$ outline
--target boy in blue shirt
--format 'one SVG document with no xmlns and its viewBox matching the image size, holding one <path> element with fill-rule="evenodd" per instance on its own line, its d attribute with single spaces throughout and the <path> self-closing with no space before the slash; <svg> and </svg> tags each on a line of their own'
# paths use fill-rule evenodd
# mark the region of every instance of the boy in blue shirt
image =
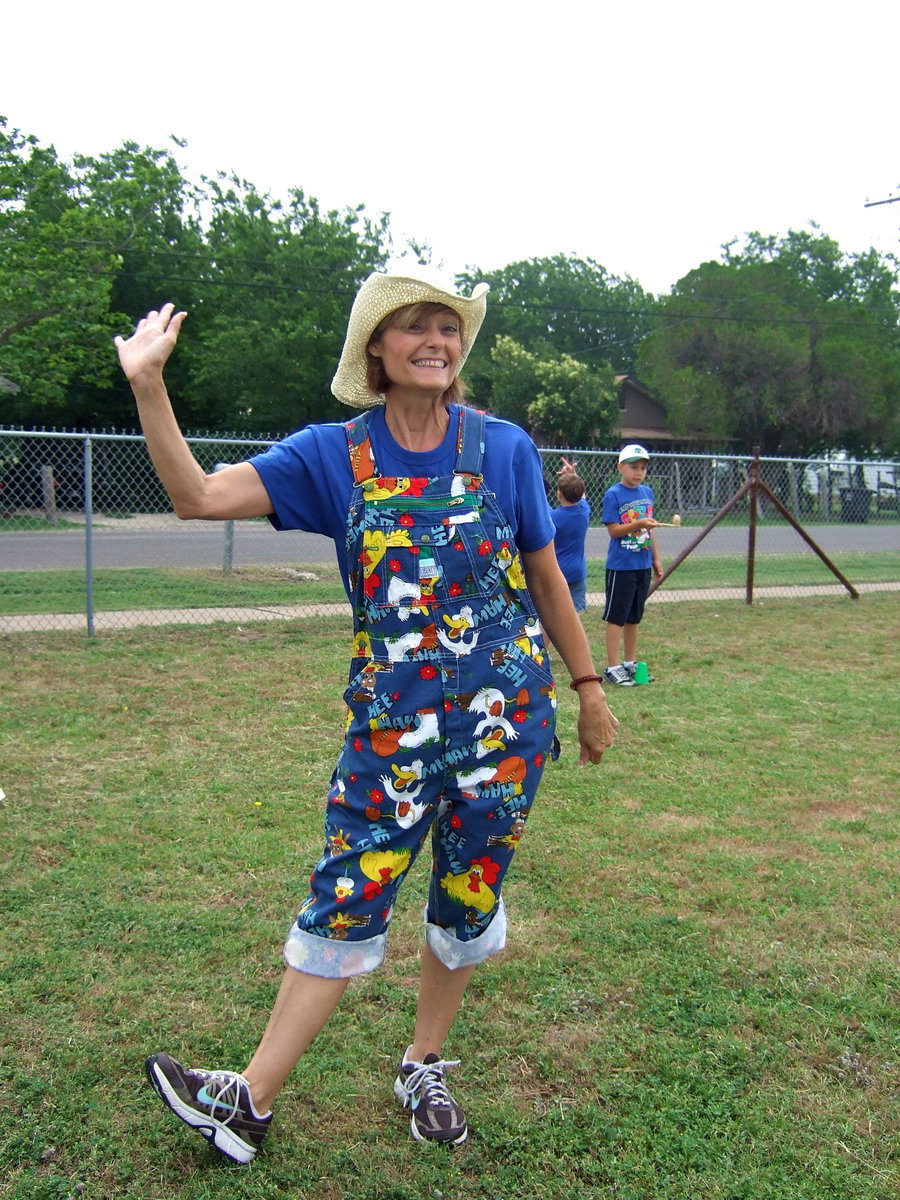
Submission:
<svg viewBox="0 0 900 1200">
<path fill-rule="evenodd" d="M 575 465 L 563 458 L 563 466 L 559 473 L 557 493 L 558 507 L 551 511 L 556 530 L 554 546 L 558 564 L 568 585 L 576 611 L 584 611 L 586 607 L 586 582 L 587 572 L 585 542 L 591 511 L 591 507 L 585 496 L 585 487 L 583 479 L 575 473 Z"/>
<path fill-rule="evenodd" d="M 642 618 L 652 574 L 661 579 L 663 569 L 656 542 L 650 531 L 659 527 L 653 516 L 654 499 L 652 489 L 644 483 L 649 466 L 649 453 L 639 444 L 628 444 L 620 451 L 617 465 L 622 480 L 608 489 L 603 499 L 602 520 L 611 536 L 606 562 L 606 592 L 603 619 L 606 623 L 606 648 L 608 665 L 604 672 L 604 681 L 621 686 L 633 686 L 637 659 L 638 626 Z"/>
</svg>

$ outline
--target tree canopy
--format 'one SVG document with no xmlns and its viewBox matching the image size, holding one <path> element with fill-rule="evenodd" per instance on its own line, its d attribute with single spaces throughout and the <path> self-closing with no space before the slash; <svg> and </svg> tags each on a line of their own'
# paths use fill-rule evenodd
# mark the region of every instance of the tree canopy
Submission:
<svg viewBox="0 0 900 1200">
<path fill-rule="evenodd" d="M 282 432 L 340 412 L 329 390 L 353 296 L 367 274 L 385 264 L 389 218 L 369 218 L 361 207 L 322 214 L 316 201 L 295 188 L 285 203 L 260 194 L 250 183 L 224 177 L 188 185 L 171 153 L 128 144 L 99 158 L 79 157 L 69 166 L 0 119 L 0 372 L 19 389 L 4 399 L 4 420 L 86 427 L 135 424 L 133 400 L 115 361 L 111 340 L 151 308 L 170 300 L 190 313 L 190 331 L 167 369 L 167 380 L 185 424 L 197 428 L 225 428 L 257 433 Z"/>
<path fill-rule="evenodd" d="M 83 181 L 78 171 L 59 162 L 53 149 L 42 149 L 35 139 L 7 129 L 5 120 L 0 117 L 0 372 L 19 388 L 20 403 L 42 408 L 48 414 L 62 415 L 73 381 L 98 389 L 108 385 L 114 369 L 109 360 L 110 304 L 114 277 L 119 264 L 118 245 L 92 207 L 83 203 Z"/>
<path fill-rule="evenodd" d="M 611 276 L 599 263 L 567 255 L 520 261 L 494 271 L 485 272 L 473 267 L 457 278 L 461 287 L 468 290 L 483 279 L 491 288 L 486 318 L 468 366 L 470 377 L 485 376 L 490 387 L 492 353 L 496 337 L 510 337 L 540 356 L 546 351 L 569 355 L 590 365 L 610 364 L 622 374 L 633 370 L 640 341 L 651 329 L 655 300 L 634 281 Z"/>
<path fill-rule="evenodd" d="M 456 280 L 465 292 L 483 279 L 491 288 L 484 325 L 466 367 L 466 379 L 481 402 L 494 412 L 522 425 L 538 440 L 551 445 L 593 445 L 614 443 L 618 438 L 613 365 L 621 374 L 632 371 L 641 339 L 651 330 L 655 300 L 631 280 L 611 276 L 599 263 L 563 255 L 517 262 L 488 273 L 471 268 Z"/>
<path fill-rule="evenodd" d="M 273 435 L 346 414 L 329 392 L 352 299 L 366 274 L 384 267 L 392 244 L 388 215 L 369 216 L 362 205 L 328 212 L 298 187 L 279 200 L 230 175 L 189 183 L 177 163 L 178 143 L 164 151 L 128 142 L 107 154 L 64 161 L 0 117 L 0 373 L 16 390 L 3 389 L 1 419 L 7 423 L 93 428 L 135 426 L 134 401 L 115 361 L 111 339 L 168 299 L 190 314 L 182 341 L 167 370 L 167 380 L 185 428 Z M 698 446 L 795 455 L 838 449 L 864 454 L 900 452 L 900 306 L 895 261 L 872 252 L 850 255 L 815 228 L 778 237 L 754 233 L 725 247 L 721 262 L 699 265 L 660 300 L 589 259 L 566 255 L 522 260 L 488 273 L 472 267 L 456 279 L 463 291 L 484 278 L 492 287 L 484 324 L 464 372 L 475 402 L 526 427 L 538 440 L 551 445 L 611 445 L 618 440 L 615 374 L 637 374 L 665 403 L 675 435 L 695 437 Z"/>
<path fill-rule="evenodd" d="M 637 368 L 642 379 L 664 397 L 675 432 L 744 451 L 759 447 L 765 454 L 802 454 L 842 449 L 858 453 L 895 453 L 900 445 L 900 345 L 898 338 L 898 297 L 894 272 L 874 252 L 846 257 L 831 239 L 808 233 L 792 233 L 782 240 L 751 234 L 741 252 L 727 246 L 723 263 L 707 263 L 688 274 L 660 304 L 658 326 L 641 346 Z"/>
<path fill-rule="evenodd" d="M 191 399 L 205 415 L 206 424 L 264 431 L 293 430 L 315 420 L 342 418 L 346 410 L 331 396 L 330 383 L 339 358 L 352 298 L 367 275 L 384 264 L 388 218 L 369 219 L 360 208 L 322 214 L 316 201 L 295 188 L 284 205 L 258 194 L 249 183 L 230 180 L 207 181 L 206 198 L 212 213 L 205 241 L 207 260 L 202 266 L 211 285 L 202 295 L 196 333 L 191 337 Z"/>
<path fill-rule="evenodd" d="M 608 366 L 591 367 L 568 354 L 546 351 L 538 357 L 510 337 L 497 336 L 492 351 L 492 410 L 495 414 L 517 422 L 528 428 L 538 443 L 549 446 L 582 447 L 614 444 L 617 438 L 618 405 L 614 375 Z"/>
</svg>

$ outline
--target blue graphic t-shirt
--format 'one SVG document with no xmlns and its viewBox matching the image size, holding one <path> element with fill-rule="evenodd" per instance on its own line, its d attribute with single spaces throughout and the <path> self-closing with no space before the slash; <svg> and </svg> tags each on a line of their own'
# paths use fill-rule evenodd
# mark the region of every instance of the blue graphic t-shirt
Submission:
<svg viewBox="0 0 900 1200">
<path fill-rule="evenodd" d="M 555 548 L 558 563 L 565 579 L 569 583 L 577 583 L 585 579 L 587 575 L 585 544 L 591 510 L 589 502 L 583 496 L 577 503 L 570 505 L 561 505 L 553 510 L 552 515 L 556 527 Z"/>
<path fill-rule="evenodd" d="M 626 487 L 622 482 L 609 487 L 603 498 L 602 520 L 605 525 L 612 523 L 627 524 L 640 518 L 653 516 L 654 498 L 652 489 L 644 483 L 632 488 Z M 652 567 L 652 539 L 650 530 L 642 529 L 619 538 L 611 538 L 606 559 L 606 568 L 616 570 L 642 570 Z"/>
<path fill-rule="evenodd" d="M 279 530 L 294 529 L 323 534 L 333 539 L 345 589 L 349 589 L 345 541 L 347 514 L 354 486 L 344 426 L 336 422 L 306 427 L 249 460 L 259 473 L 273 506 L 272 525 Z M 486 485 L 494 494 L 512 530 L 518 551 L 538 551 L 553 540 L 555 529 L 543 481 L 540 456 L 530 437 L 520 427 L 488 415 L 485 424 L 485 447 L 482 468 Z M 451 418 L 444 442 L 433 450 L 422 453 L 406 450 L 393 439 L 386 425 L 383 405 L 371 410 L 369 429 L 377 467 L 384 475 L 429 477 L 451 473 L 455 465 L 458 405 L 450 405 Z"/>
</svg>

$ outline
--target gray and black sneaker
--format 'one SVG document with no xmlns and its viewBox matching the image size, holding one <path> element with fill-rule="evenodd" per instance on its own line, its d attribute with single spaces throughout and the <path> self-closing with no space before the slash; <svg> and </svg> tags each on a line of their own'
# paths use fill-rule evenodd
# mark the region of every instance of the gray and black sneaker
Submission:
<svg viewBox="0 0 900 1200">
<path fill-rule="evenodd" d="M 445 1061 L 430 1052 L 422 1063 L 402 1061 L 394 1087 L 395 1095 L 405 1108 L 411 1108 L 410 1128 L 413 1138 L 418 1141 L 432 1141 L 460 1145 L 467 1140 L 467 1122 L 464 1112 L 450 1094 L 444 1082 L 444 1071 L 459 1065 L 459 1061 Z"/>
<path fill-rule="evenodd" d="M 635 686 L 634 680 L 623 665 L 617 665 L 605 668 L 603 675 L 604 682 L 620 686 Z"/>
<path fill-rule="evenodd" d="M 238 1163 L 249 1163 L 254 1157 L 268 1130 L 273 1114 L 260 1116 L 254 1108 L 246 1080 L 240 1074 L 229 1071 L 210 1071 L 186 1068 L 165 1053 L 158 1053 L 145 1060 L 149 1080 L 164 1102 L 180 1119 L 206 1137 L 221 1154 Z"/>
</svg>

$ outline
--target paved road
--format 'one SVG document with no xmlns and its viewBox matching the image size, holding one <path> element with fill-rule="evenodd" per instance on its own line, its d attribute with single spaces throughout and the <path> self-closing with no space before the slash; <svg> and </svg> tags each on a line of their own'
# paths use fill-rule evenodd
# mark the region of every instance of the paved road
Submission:
<svg viewBox="0 0 900 1200">
<path fill-rule="evenodd" d="M 142 567 L 222 567 L 225 547 L 225 527 L 223 523 L 183 522 L 164 527 L 96 528 L 93 539 L 94 566 L 123 568 Z M 334 563 L 335 557 L 331 540 L 317 535 L 289 532 L 278 534 L 270 527 L 259 523 L 235 522 L 233 534 L 233 564 L 237 566 L 312 563 Z M 0 534 L 0 571 L 83 568 L 85 563 L 85 537 L 82 530 L 51 531 Z"/>
<path fill-rule="evenodd" d="M 225 543 L 225 526 L 219 523 L 179 522 L 174 517 L 144 518 L 141 524 L 98 525 L 94 532 L 94 567 L 222 567 Z M 261 522 L 236 522 L 234 528 L 233 559 L 234 566 L 334 563 L 334 553 L 331 541 L 317 535 L 294 532 L 278 533 Z M 56 569 L 83 569 L 85 562 L 85 536 L 80 529 L 23 533 L 0 531 L 0 571 Z M 854 550 L 900 549 L 900 524 L 847 525 L 810 526 L 807 531 L 825 553 Z M 710 532 L 693 553 L 707 555 L 746 554 L 747 529 L 720 526 Z M 758 528 L 757 553 L 791 553 L 805 548 L 804 540 L 786 523 Z M 699 525 L 659 531 L 663 560 L 670 561 L 696 537 L 703 527 Z M 590 529 L 587 541 L 588 557 L 605 558 L 608 539 L 604 529 Z"/>
</svg>

